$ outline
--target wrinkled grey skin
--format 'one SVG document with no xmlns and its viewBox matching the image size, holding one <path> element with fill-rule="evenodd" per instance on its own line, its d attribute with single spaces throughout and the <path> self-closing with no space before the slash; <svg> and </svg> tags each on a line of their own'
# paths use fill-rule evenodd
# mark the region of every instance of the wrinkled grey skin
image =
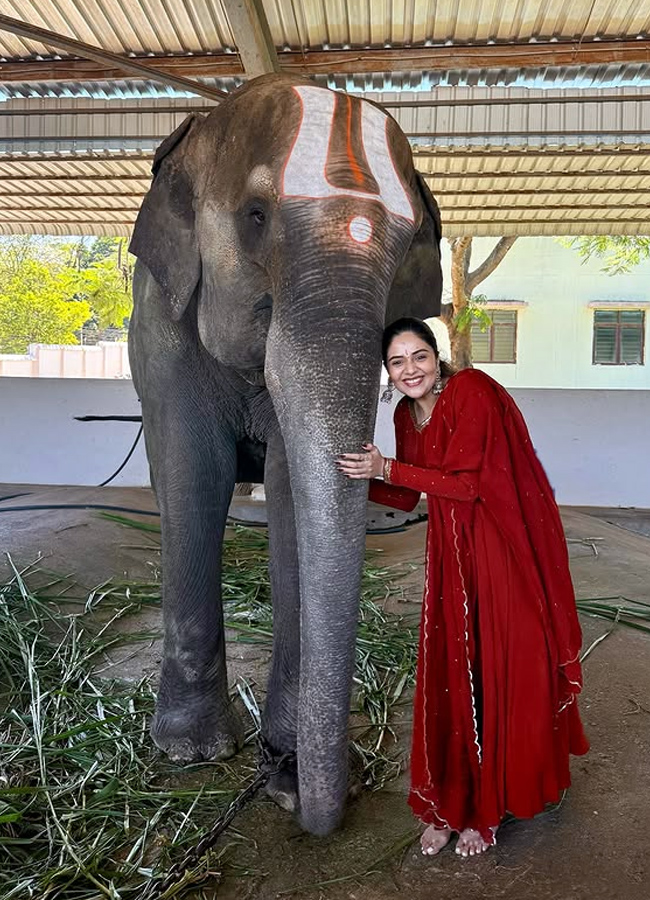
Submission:
<svg viewBox="0 0 650 900">
<path fill-rule="evenodd" d="M 142 406 L 146 446 L 162 521 L 164 652 L 156 713 L 151 726 L 153 739 L 174 761 L 227 758 L 241 745 L 242 726 L 228 698 L 220 590 L 222 538 L 235 481 L 264 481 L 267 493 L 275 642 L 262 731 L 276 754 L 297 749 L 297 770 L 275 779 L 268 789 L 284 807 L 295 809 L 305 830 L 325 835 L 341 821 L 347 789 L 347 731 L 365 532 L 367 483 L 349 480 L 337 472 L 334 457 L 372 439 L 380 372 L 380 344 L 383 325 L 403 314 L 437 315 L 441 288 L 439 256 L 440 225 L 437 205 L 414 170 L 408 141 L 388 116 L 390 154 L 415 212 L 413 222 L 389 212 L 367 189 L 374 182 L 362 152 L 355 172 L 362 194 L 317 199 L 283 196 L 283 168 L 301 121 L 301 104 L 291 85 L 312 83 L 282 76 L 265 76 L 240 89 L 205 117 L 192 115 L 158 148 L 153 181 L 136 223 L 131 249 L 138 258 L 134 286 L 135 306 L 129 337 L 132 372 Z M 349 157 L 339 151 L 344 137 L 332 147 L 327 178 L 344 188 L 350 185 Z M 359 214 L 372 221 L 373 238 L 364 245 L 349 239 L 348 222 Z M 340 96 L 350 117 L 358 114 L 363 101 Z"/>
</svg>

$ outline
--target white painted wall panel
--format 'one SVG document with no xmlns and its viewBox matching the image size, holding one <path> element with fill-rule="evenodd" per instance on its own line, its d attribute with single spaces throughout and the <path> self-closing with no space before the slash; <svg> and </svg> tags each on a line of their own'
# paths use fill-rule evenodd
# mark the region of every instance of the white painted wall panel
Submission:
<svg viewBox="0 0 650 900">
<path fill-rule="evenodd" d="M 570 505 L 650 508 L 650 470 L 647 465 L 650 454 L 650 391 L 519 389 L 510 389 L 511 393 L 525 417 L 535 447 L 555 491 L 558 503 Z M 392 415 L 397 395 L 392 406 L 380 403 L 375 440 L 384 455 L 394 455 L 395 449 Z"/>
<path fill-rule="evenodd" d="M 476 364 L 508 388 L 608 388 L 650 390 L 650 262 L 644 262 L 626 275 L 609 276 L 602 273 L 600 260 L 583 264 L 575 250 L 564 247 L 556 240 L 521 237 L 498 267 L 476 290 L 492 300 L 511 300 L 527 302 L 528 306 L 518 312 L 517 364 Z M 590 304 L 599 303 L 647 303 L 645 319 L 645 365 L 592 365 L 593 309 Z M 473 243 L 471 270 L 479 266 L 495 245 L 495 240 L 479 237 Z M 450 285 L 448 243 L 443 241 L 443 264 L 445 285 Z"/>
<path fill-rule="evenodd" d="M 514 389 L 512 393 L 526 417 L 535 445 L 561 504 L 650 507 L 650 478 L 647 461 L 650 444 L 650 391 L 530 390 Z M 100 483 L 118 467 L 133 442 L 138 426 L 133 423 L 75 423 L 75 415 L 139 415 L 139 405 L 131 381 L 30 379 L 0 378 L 0 417 L 3 439 L 0 443 L 0 482 L 91 485 Z M 114 484 L 138 486 L 148 484 L 148 468 L 142 443 Z M 391 407 L 380 403 L 376 439 L 385 454 L 394 452 Z"/>
</svg>

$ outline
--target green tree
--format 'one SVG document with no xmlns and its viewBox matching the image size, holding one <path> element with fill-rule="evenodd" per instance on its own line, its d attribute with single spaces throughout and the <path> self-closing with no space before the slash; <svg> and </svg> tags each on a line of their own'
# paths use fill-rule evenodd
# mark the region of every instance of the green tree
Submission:
<svg viewBox="0 0 650 900">
<path fill-rule="evenodd" d="M 91 316 L 91 306 L 84 300 L 71 299 L 77 294 L 79 287 L 79 274 L 66 268 L 58 272 L 54 271 L 46 264 L 34 259 L 27 259 L 21 263 L 17 272 L 0 277 L 0 353 L 26 353 L 29 343 L 78 344 L 76 333 Z"/>
<path fill-rule="evenodd" d="M 132 298 L 130 278 L 124 271 L 117 267 L 115 260 L 106 257 L 80 273 L 82 281 L 81 294 L 91 307 L 93 318 L 100 330 L 111 326 L 123 327 L 125 319 L 129 318 L 132 308 Z"/>
<path fill-rule="evenodd" d="M 66 255 L 66 264 L 81 271 L 90 267 L 106 259 L 112 258 L 117 260 L 118 267 L 122 266 L 122 257 L 126 255 L 125 250 L 125 240 L 121 238 L 104 236 L 94 238 L 82 237 L 74 243 L 65 245 Z"/>
<path fill-rule="evenodd" d="M 48 236 L 28 235 L 0 236 L 0 283 L 4 282 L 7 278 L 18 273 L 22 265 L 29 260 L 35 260 L 58 269 L 65 264 L 66 244 L 62 239 Z"/>
<path fill-rule="evenodd" d="M 88 301 L 92 309 L 92 322 L 99 330 L 111 327 L 123 327 L 132 310 L 132 292 L 133 258 L 129 256 L 126 242 L 123 238 L 101 237 L 89 241 L 84 237 L 76 244 L 71 246 L 70 264 L 82 274 L 80 298 Z"/>
<path fill-rule="evenodd" d="M 91 324 L 101 330 L 111 326 L 123 327 L 132 310 L 132 282 L 133 262 L 126 249 L 126 242 L 119 238 L 82 238 L 75 242 L 50 237 L 17 235 L 0 239 L 0 352 L 25 352 L 28 344 L 33 342 L 56 343 L 78 343 L 76 334 L 84 325 Z"/>
<path fill-rule="evenodd" d="M 650 237 L 617 235 L 613 236 L 604 236 L 599 235 L 568 238 L 559 238 L 560 243 L 564 246 L 575 250 L 585 263 L 591 259 L 598 259 L 604 261 L 600 270 L 610 275 L 627 274 L 632 269 L 650 258 Z"/>
</svg>

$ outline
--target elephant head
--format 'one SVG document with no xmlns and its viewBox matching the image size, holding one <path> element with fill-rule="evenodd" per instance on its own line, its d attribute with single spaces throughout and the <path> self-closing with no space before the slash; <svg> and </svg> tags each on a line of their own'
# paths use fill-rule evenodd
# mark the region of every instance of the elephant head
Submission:
<svg viewBox="0 0 650 900">
<path fill-rule="evenodd" d="M 409 143 L 395 121 L 375 104 L 284 76 L 265 76 L 238 90 L 206 117 L 192 115 L 159 147 L 154 164 L 154 180 L 139 215 L 130 247 L 164 291 L 170 320 L 195 314 L 201 343 L 220 364 L 269 391 L 285 444 L 297 528 L 301 610 L 300 665 L 297 736 L 301 820 L 309 831 L 324 833 L 339 821 L 346 790 L 347 727 L 365 535 L 366 486 L 340 476 L 334 464 L 336 456 L 372 439 L 381 364 L 380 347 L 383 324 L 402 315 L 437 316 L 440 306 L 440 220 L 437 204 L 413 166 Z"/>
</svg>

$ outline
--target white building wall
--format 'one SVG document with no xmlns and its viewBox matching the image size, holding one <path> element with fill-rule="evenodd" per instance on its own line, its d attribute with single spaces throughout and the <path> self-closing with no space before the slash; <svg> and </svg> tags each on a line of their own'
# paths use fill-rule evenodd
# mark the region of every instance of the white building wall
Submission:
<svg viewBox="0 0 650 900">
<path fill-rule="evenodd" d="M 138 427 L 137 423 L 105 422 L 79 423 L 74 417 L 88 415 L 139 415 L 140 407 L 131 381 L 121 380 L 1 378 L 0 383 L 0 417 L 3 439 L 0 443 L 0 483 L 98 485 L 117 469 L 133 443 Z M 525 414 L 534 442 L 560 503 L 577 505 L 630 506 L 650 508 L 650 479 L 647 460 L 650 443 L 650 391 L 533 390 L 515 389 L 511 392 Z M 113 484 L 133 486 L 148 485 L 148 469 L 142 440 L 132 458 Z M 385 454 L 394 453 L 392 407 L 380 403 L 375 440 Z"/>
<path fill-rule="evenodd" d="M 491 300 L 513 300 L 526 302 L 528 307 L 518 310 L 517 362 L 513 364 L 476 364 L 506 387 L 522 387 L 650 390 L 650 261 L 640 265 L 627 275 L 608 276 L 600 271 L 601 261 L 590 261 L 583 265 L 576 251 L 562 246 L 554 238 L 519 238 L 497 269 L 477 288 L 476 293 L 483 293 Z M 645 365 L 635 366 L 592 365 L 593 310 L 588 304 L 596 302 L 631 302 L 649 304 L 646 312 Z M 471 270 L 484 260 L 496 243 L 493 238 L 474 238 Z M 447 242 L 443 240 L 443 265 L 446 285 L 450 284 L 449 268 L 450 256 Z"/>
<path fill-rule="evenodd" d="M 74 417 L 92 415 L 140 415 L 140 406 L 131 380 L 122 379 L 26 378 L 0 378 L 0 423 L 3 439 L 0 443 L 0 482 L 11 483 L 93 485 L 100 484 L 116 470 L 133 444 L 139 425 L 132 422 L 77 422 Z M 142 440 L 122 474 L 112 484 L 119 485 L 140 486 L 149 484 L 149 473 Z"/>
<path fill-rule="evenodd" d="M 128 355 L 128 347 L 126 341 L 100 342 L 94 346 L 30 344 L 27 354 L 0 354 L 0 376 L 43 378 L 131 378 Z"/>
</svg>

